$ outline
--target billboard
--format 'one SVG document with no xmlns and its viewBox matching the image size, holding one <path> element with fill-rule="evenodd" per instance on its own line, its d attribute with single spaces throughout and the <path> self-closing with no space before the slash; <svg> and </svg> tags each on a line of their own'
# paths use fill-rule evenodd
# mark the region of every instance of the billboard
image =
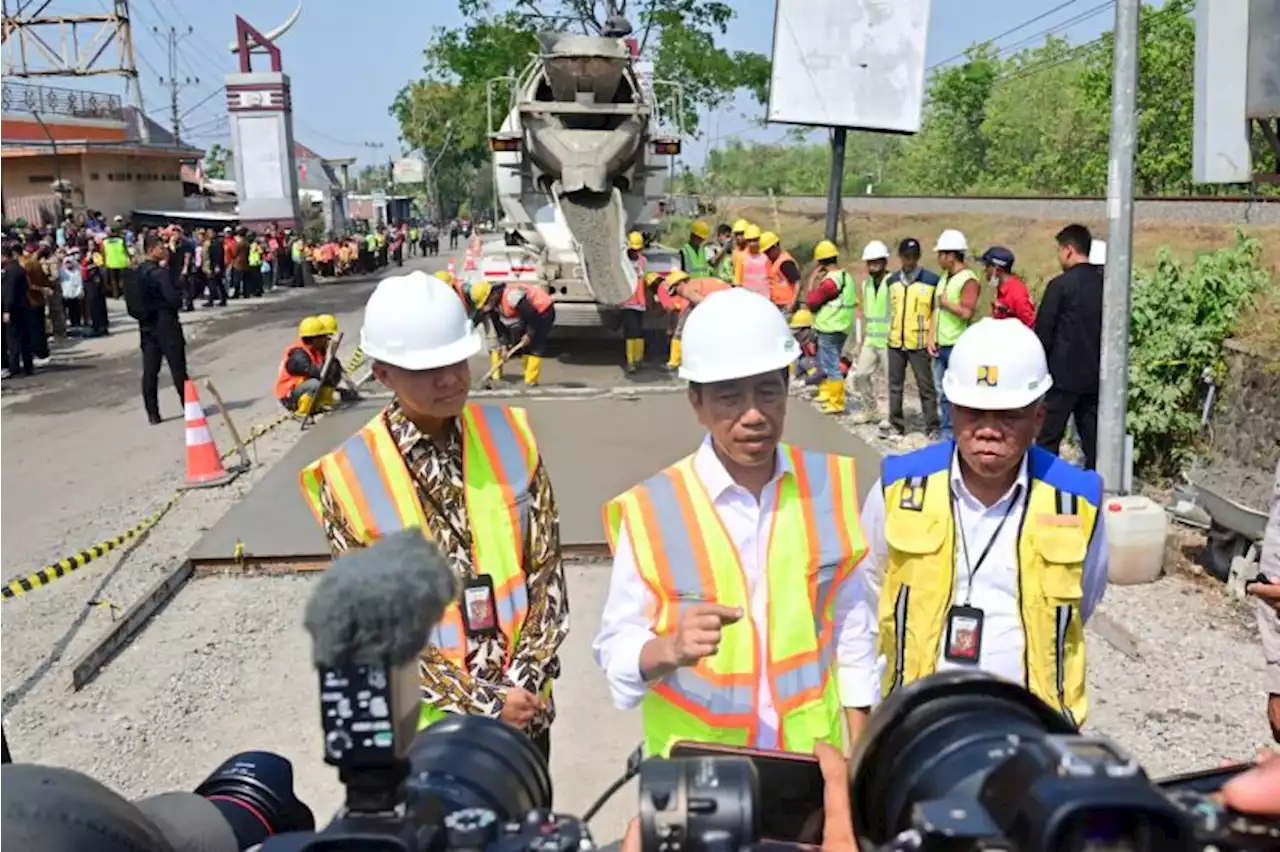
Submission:
<svg viewBox="0 0 1280 852">
<path fill-rule="evenodd" d="M 772 68 L 767 119 L 771 122 L 911 133 L 919 131 L 924 89 L 926 40 L 931 0 L 777 0 L 773 36 Z"/>
<path fill-rule="evenodd" d="M 414 184 L 424 182 L 425 178 L 424 163 L 419 159 L 406 157 L 398 159 L 393 162 L 392 173 L 393 182 L 399 184 Z"/>
</svg>

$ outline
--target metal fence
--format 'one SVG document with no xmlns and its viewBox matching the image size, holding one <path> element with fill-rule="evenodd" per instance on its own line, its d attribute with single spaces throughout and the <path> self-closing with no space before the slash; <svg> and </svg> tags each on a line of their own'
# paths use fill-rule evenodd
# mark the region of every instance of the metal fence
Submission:
<svg viewBox="0 0 1280 852">
<path fill-rule="evenodd" d="M 87 119 L 123 120 L 122 98 L 118 95 L 48 86 L 5 82 L 0 90 L 0 105 L 4 113 L 29 113 Z"/>
</svg>

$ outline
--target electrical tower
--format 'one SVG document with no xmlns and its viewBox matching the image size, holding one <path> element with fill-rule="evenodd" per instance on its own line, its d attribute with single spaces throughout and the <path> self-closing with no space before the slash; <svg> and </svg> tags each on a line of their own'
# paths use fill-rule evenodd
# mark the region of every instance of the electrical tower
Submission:
<svg viewBox="0 0 1280 852">
<path fill-rule="evenodd" d="M 166 32 L 158 28 L 152 28 L 156 34 L 165 36 L 168 54 L 168 78 L 160 78 L 160 84 L 168 87 L 170 91 L 170 101 L 172 132 L 175 140 L 180 141 L 179 93 L 185 87 L 199 84 L 199 79 L 186 76 L 179 78 L 178 63 L 178 46 L 181 41 L 193 34 L 193 28 L 189 25 L 184 32 L 180 32 L 175 26 L 170 26 Z"/>
<path fill-rule="evenodd" d="M 47 14 L 54 0 L 3 0 L 3 19 L 0 28 L 0 51 L 3 55 L 3 76 L 7 78 L 77 77 L 115 75 L 126 78 L 126 87 L 141 115 L 145 115 L 141 86 L 138 79 L 127 0 L 111 0 L 111 10 L 98 14 L 69 15 Z M 140 124 L 145 135 L 147 122 L 141 119 Z"/>
</svg>

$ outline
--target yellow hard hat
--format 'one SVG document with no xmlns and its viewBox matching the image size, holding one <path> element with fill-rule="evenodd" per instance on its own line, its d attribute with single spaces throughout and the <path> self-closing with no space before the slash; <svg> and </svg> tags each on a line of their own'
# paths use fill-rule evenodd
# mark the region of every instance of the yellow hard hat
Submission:
<svg viewBox="0 0 1280 852">
<path fill-rule="evenodd" d="M 779 238 L 777 234 L 771 231 L 767 231 L 760 234 L 759 241 L 759 247 L 762 252 L 779 245 Z"/>
<path fill-rule="evenodd" d="M 301 338 L 320 336 L 326 334 L 324 322 L 317 316 L 308 316 L 301 321 L 298 328 L 298 336 Z"/>
<path fill-rule="evenodd" d="M 469 294 L 474 305 L 481 307 L 487 302 L 492 292 L 493 286 L 490 281 L 482 279 L 475 282 L 469 287 Z"/>
<path fill-rule="evenodd" d="M 837 259 L 838 251 L 834 243 L 828 240 L 822 240 L 815 246 L 814 253 L 814 259 L 818 261 L 824 261 Z"/>
<path fill-rule="evenodd" d="M 706 222 L 701 220 L 697 220 L 691 224 L 691 234 L 701 239 L 706 239 L 710 236 L 711 232 L 710 226 Z"/>
<path fill-rule="evenodd" d="M 434 273 L 434 276 L 440 280 L 452 286 L 455 282 L 454 276 L 446 270 L 441 270 Z"/>
<path fill-rule="evenodd" d="M 733 223 L 732 228 L 732 232 L 735 234 L 740 234 L 746 231 L 750 224 L 747 220 L 740 218 Z"/>
<path fill-rule="evenodd" d="M 315 318 L 320 321 L 324 329 L 323 333 L 331 335 L 338 333 L 339 329 L 338 321 L 334 315 L 328 314 L 323 315 L 319 315 Z"/>
<path fill-rule="evenodd" d="M 814 320 L 812 312 L 806 308 L 801 308 L 795 312 L 790 321 L 790 327 L 793 329 L 811 328 Z"/>
<path fill-rule="evenodd" d="M 762 236 L 761 228 L 753 224 L 749 224 L 742 233 L 744 241 L 760 240 Z"/>
<path fill-rule="evenodd" d="M 640 250 L 644 248 L 644 236 L 639 232 L 634 232 L 634 231 L 628 234 L 628 247 L 633 250 Z"/>
<path fill-rule="evenodd" d="M 675 269 L 666 276 L 664 284 L 668 287 L 673 288 L 682 282 L 690 279 L 689 274 L 682 269 Z"/>
<path fill-rule="evenodd" d="M 644 277 L 645 286 L 651 287 L 655 285 L 655 283 L 663 277 L 663 274 L 655 271 L 646 273 Z"/>
</svg>

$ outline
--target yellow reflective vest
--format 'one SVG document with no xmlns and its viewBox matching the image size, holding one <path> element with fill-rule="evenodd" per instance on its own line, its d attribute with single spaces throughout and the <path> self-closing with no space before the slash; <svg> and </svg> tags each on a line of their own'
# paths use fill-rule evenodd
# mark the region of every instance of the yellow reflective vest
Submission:
<svg viewBox="0 0 1280 852">
<path fill-rule="evenodd" d="M 660 636 L 675 631 L 684 604 L 702 600 L 742 608 L 745 618 L 725 628 L 718 653 L 652 684 L 641 705 L 647 754 L 666 756 L 675 743 L 684 740 L 739 746 L 757 746 L 759 680 L 767 676 L 779 719 L 778 744 L 787 751 L 810 753 L 816 740 L 842 747 L 844 722 L 836 677 L 834 616 L 837 593 L 867 551 L 859 520 L 853 459 L 779 446 L 782 474 L 774 487 L 777 491 L 765 571 L 768 585 L 769 623 L 755 622 L 737 547 L 730 538 L 689 456 L 605 505 L 605 527 L 612 549 L 625 528 L 642 578 L 659 599 L 651 629 Z M 768 636 L 768 660 L 759 660 L 760 636 Z"/>
<path fill-rule="evenodd" d="M 508 649 L 517 648 L 528 604 L 524 557 L 528 526 L 528 493 L 540 458 L 524 409 L 468 404 L 461 415 L 464 491 L 472 537 L 472 558 L 475 572 L 492 577 L 499 627 L 509 640 Z M 339 510 L 365 545 L 391 532 L 415 526 L 430 536 L 418 490 L 382 412 L 334 451 L 304 468 L 299 476 L 303 493 L 315 516 L 323 523 L 321 496 L 326 484 Z M 468 646 L 459 603 L 452 603 L 429 639 L 445 658 L 465 669 Z M 419 728 L 428 726 L 447 715 L 443 710 L 423 705 Z"/>
<path fill-rule="evenodd" d="M 911 350 L 924 349 L 927 345 L 929 332 L 934 312 L 935 288 L 938 280 L 935 274 L 925 269 L 917 269 L 915 281 L 903 282 L 901 271 L 893 273 L 889 282 L 890 315 L 889 348 Z"/>
<path fill-rule="evenodd" d="M 1082 725 L 1087 716 L 1084 627 L 1080 606 L 1083 595 L 1083 570 L 1101 499 L 1101 478 L 1093 471 L 1082 470 L 1035 446 L 1028 451 L 1028 488 L 1018 540 L 1018 601 L 1025 641 L 1023 686 L 1075 724 Z M 905 455 L 886 457 L 882 464 L 887 559 L 879 605 L 878 653 L 887 661 L 882 682 L 882 695 L 935 672 L 948 611 L 952 605 L 955 586 L 955 534 L 950 495 L 950 469 L 955 444 L 942 442 Z"/>
</svg>

